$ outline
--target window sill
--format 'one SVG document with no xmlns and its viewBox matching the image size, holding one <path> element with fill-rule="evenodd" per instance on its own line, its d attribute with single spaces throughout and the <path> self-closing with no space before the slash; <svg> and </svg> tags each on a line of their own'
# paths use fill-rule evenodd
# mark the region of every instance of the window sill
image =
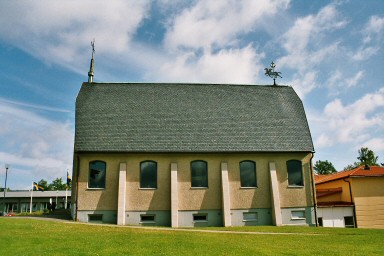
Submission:
<svg viewBox="0 0 384 256">
<path fill-rule="evenodd" d="M 256 220 L 243 220 L 243 222 L 258 222 L 258 220 L 254 219 Z"/>
<path fill-rule="evenodd" d="M 139 188 L 139 190 L 157 190 L 157 188 Z"/>
<path fill-rule="evenodd" d="M 306 218 L 291 218 L 292 221 L 299 220 L 306 220 Z"/>
<path fill-rule="evenodd" d="M 208 187 L 192 187 L 189 189 L 193 190 L 206 189 L 208 189 Z"/>
<path fill-rule="evenodd" d="M 259 187 L 240 187 L 240 189 L 256 189 Z"/>
<path fill-rule="evenodd" d="M 104 188 L 87 188 L 87 190 L 93 191 L 104 190 L 106 189 Z"/>
<path fill-rule="evenodd" d="M 288 188 L 304 188 L 304 185 L 288 185 Z"/>
</svg>

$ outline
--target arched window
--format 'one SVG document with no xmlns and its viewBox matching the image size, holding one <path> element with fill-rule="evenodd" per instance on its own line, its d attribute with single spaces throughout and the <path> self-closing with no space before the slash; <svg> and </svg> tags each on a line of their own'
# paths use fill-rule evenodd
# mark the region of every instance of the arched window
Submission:
<svg viewBox="0 0 384 256">
<path fill-rule="evenodd" d="M 208 187 L 208 177 L 207 162 L 199 160 L 195 161 L 192 161 L 191 164 L 191 187 L 201 187 L 205 188 Z"/>
<path fill-rule="evenodd" d="M 247 161 L 249 160 L 240 162 L 240 175 L 241 187 L 257 187 L 256 165 L 256 163 L 252 161 Z"/>
<path fill-rule="evenodd" d="M 157 187 L 157 163 L 154 161 L 144 161 L 140 163 L 140 188 L 149 188 L 156 189 Z"/>
<path fill-rule="evenodd" d="M 290 160 L 286 162 L 287 166 L 288 178 L 288 185 L 291 186 L 304 186 L 303 181 L 302 166 L 302 162 L 298 160 Z"/>
<path fill-rule="evenodd" d="M 106 163 L 102 161 L 93 161 L 89 163 L 89 173 L 88 184 L 88 188 L 105 188 L 106 180 Z"/>
</svg>

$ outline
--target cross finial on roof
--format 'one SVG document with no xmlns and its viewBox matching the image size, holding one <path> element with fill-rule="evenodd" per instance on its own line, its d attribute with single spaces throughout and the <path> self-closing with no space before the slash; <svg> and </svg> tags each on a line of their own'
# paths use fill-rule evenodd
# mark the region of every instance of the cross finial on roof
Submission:
<svg viewBox="0 0 384 256">
<path fill-rule="evenodd" d="M 91 40 L 92 52 L 92 57 L 90 65 L 90 69 L 88 73 L 88 82 L 91 83 L 93 82 L 94 70 L 94 61 L 95 45 L 95 40 L 94 38 L 92 42 Z"/>
<path fill-rule="evenodd" d="M 95 48 L 95 40 L 94 38 L 92 42 L 91 40 L 92 52 L 92 58 L 94 58 Z"/>
</svg>

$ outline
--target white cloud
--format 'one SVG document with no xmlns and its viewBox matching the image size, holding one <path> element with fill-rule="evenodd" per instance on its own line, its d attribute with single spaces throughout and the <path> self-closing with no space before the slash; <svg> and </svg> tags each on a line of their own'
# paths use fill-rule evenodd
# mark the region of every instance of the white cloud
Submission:
<svg viewBox="0 0 384 256">
<path fill-rule="evenodd" d="M 191 8 L 185 9 L 171 21 L 167 32 L 165 36 L 165 45 L 171 49 L 181 47 L 210 49 L 213 47 L 221 47 L 235 44 L 237 40 L 237 36 L 254 30 L 260 20 L 267 16 L 276 14 L 288 8 L 289 0 L 279 0 L 275 1 L 261 0 L 257 1 L 251 0 L 242 1 L 230 0 L 217 1 L 213 0 L 201 0 L 196 2 Z"/>
<path fill-rule="evenodd" d="M 350 78 L 346 79 L 346 85 L 348 88 L 356 86 L 360 81 L 363 77 L 364 75 L 364 71 L 360 71 L 356 73 L 356 75 Z"/>
<path fill-rule="evenodd" d="M 342 85 L 340 85 L 342 78 L 343 80 L 343 75 L 341 71 L 338 68 L 337 70 L 333 70 L 333 72 L 331 73 L 329 78 L 327 79 L 326 84 L 329 88 L 333 88 L 337 86 L 338 87 Z"/>
<path fill-rule="evenodd" d="M 291 84 L 300 98 L 303 99 L 305 96 L 307 94 L 315 88 L 317 87 L 317 84 L 316 79 L 317 73 L 314 71 L 307 71 L 309 72 L 298 73 L 293 75 L 293 80 L 292 80 L 287 84 Z"/>
<path fill-rule="evenodd" d="M 382 46 L 382 41 L 384 33 L 384 17 L 380 17 L 375 15 L 370 17 L 369 21 L 368 21 L 363 29 L 362 28 L 361 34 L 363 35 L 362 44 L 358 49 L 350 54 L 352 60 L 357 61 L 364 61 L 377 54 L 378 54 Z"/>
<path fill-rule="evenodd" d="M 264 0 L 258 1 L 249 0 L 245 1 L 225 0 L 226 1 L 202 0 L 194 3 L 177 12 L 175 16 L 171 15 L 164 38 L 163 46 L 169 57 L 159 68 L 148 73 L 146 77 L 154 77 L 158 80 L 198 82 L 231 83 L 254 83 L 259 72 L 264 67 L 259 63 L 264 57 L 263 53 L 257 53 L 250 43 L 246 46 L 240 46 L 241 37 L 263 26 L 263 19 L 270 18 L 287 9 L 289 4 L 289 0 L 268 1 Z"/>
<path fill-rule="evenodd" d="M 324 146 L 330 146 L 339 143 L 352 143 L 359 145 L 367 141 L 375 141 L 376 136 L 381 136 L 384 132 L 384 116 L 383 112 L 384 106 L 384 88 L 382 88 L 375 93 L 367 94 L 356 101 L 348 105 L 344 105 L 340 99 L 336 99 L 326 105 L 322 114 L 326 121 L 323 120 L 320 124 L 323 130 L 317 142 L 319 147 Z"/>
<path fill-rule="evenodd" d="M 296 53 L 306 51 L 308 50 L 308 46 L 319 42 L 323 36 L 324 32 L 332 31 L 344 27 L 347 23 L 345 20 L 339 17 L 340 16 L 337 10 L 335 5 L 331 4 L 323 8 L 315 15 L 309 15 L 305 17 L 297 19 L 293 27 L 283 35 L 282 39 L 284 48 L 286 49 L 288 53 Z"/>
<path fill-rule="evenodd" d="M 316 139 L 315 143 L 316 147 L 321 148 L 328 147 L 333 145 L 333 141 L 332 138 L 323 133 Z"/>
<path fill-rule="evenodd" d="M 298 18 L 290 29 L 281 37 L 280 41 L 282 46 L 286 51 L 286 55 L 280 57 L 277 61 L 282 68 L 286 67 L 298 71 L 293 76 L 292 84 L 297 89 L 300 96 L 302 98 L 314 89 L 319 86 L 317 81 L 318 67 L 326 59 L 328 59 L 340 51 L 340 41 L 336 40 L 331 41 L 327 40 L 328 34 L 336 30 L 343 28 L 348 22 L 340 16 L 335 4 L 331 4 L 321 8 L 317 14 L 313 14 Z"/>
<path fill-rule="evenodd" d="M 349 78 L 339 70 L 337 69 L 332 72 L 330 76 L 326 81 L 326 85 L 330 91 L 330 95 L 337 95 L 342 91 L 346 91 L 354 87 L 359 85 L 365 73 L 363 70 L 356 72 L 353 76 Z"/>
<path fill-rule="evenodd" d="M 336 99 L 327 104 L 321 112 L 314 109 L 307 109 L 308 118 L 316 151 L 315 160 L 330 160 L 338 170 L 342 170 L 346 166 L 356 161 L 357 151 L 362 147 L 367 147 L 374 151 L 377 156 L 379 156 L 379 161 L 383 163 L 384 155 L 384 141 L 383 137 L 384 131 L 384 87 L 373 93 L 367 93 L 355 101 L 352 101 L 345 105 L 341 99 Z"/>
<path fill-rule="evenodd" d="M 364 29 L 363 30 L 363 34 L 365 34 L 364 42 L 367 43 L 371 41 L 372 39 L 372 37 L 376 37 L 377 36 L 380 38 L 382 38 L 384 29 L 384 17 L 380 17 L 375 15 L 373 16 L 371 16 Z"/>
<path fill-rule="evenodd" d="M 361 146 L 363 147 L 367 147 L 374 151 L 374 152 L 383 151 L 384 151 L 384 138 L 382 137 L 378 137 L 380 138 L 374 138 L 367 141 Z M 384 161 L 384 154 L 381 159 L 381 161 Z M 377 153 L 376 154 L 377 156 Z"/>
<path fill-rule="evenodd" d="M 6 163 L 11 165 L 17 177 L 19 184 L 29 183 L 33 179 L 40 179 L 42 178 L 51 180 L 57 177 L 62 177 L 67 169 L 72 170 L 73 145 L 74 133 L 72 125 L 68 122 L 58 122 L 50 120 L 27 109 L 23 109 L 27 104 L 17 104 L 0 101 L 0 117 L 2 121 L 2 127 L 0 130 L 0 141 L 1 145 L 0 152 L 0 163 Z M 50 109 L 49 107 L 39 106 L 40 109 Z M 23 175 L 18 171 L 23 170 Z"/>
<path fill-rule="evenodd" d="M 256 63 L 258 63 L 256 57 L 262 58 L 263 56 L 256 53 L 250 44 L 249 46 L 239 49 L 220 50 L 216 53 L 206 53 L 201 56 L 197 56 L 192 52 L 186 53 L 175 58 L 165 63 L 158 69 L 157 73 L 151 75 L 161 80 L 180 82 L 193 82 L 240 83 L 253 83 L 257 75 L 257 71 L 262 67 Z"/>
<path fill-rule="evenodd" d="M 366 60 L 373 56 L 379 51 L 379 47 L 373 47 L 371 46 L 365 47 L 361 46 L 357 51 L 353 53 L 351 58 L 356 61 L 361 61 Z"/>
<path fill-rule="evenodd" d="M 0 37 L 9 43 L 15 45 L 34 56 L 49 63 L 59 63 L 71 69 L 75 69 L 89 59 L 90 51 L 90 42 L 94 37 L 96 41 L 96 51 L 99 55 L 104 53 L 117 55 L 129 47 L 131 39 L 145 17 L 149 6 L 149 1 L 130 1 L 118 0 L 110 2 L 100 0 L 68 1 L 51 1 L 47 0 L 37 1 L 26 1 L 4 1 L 0 10 Z"/>
<path fill-rule="evenodd" d="M 24 107 L 31 108 L 39 110 L 50 111 L 56 112 L 69 113 L 70 111 L 71 110 L 57 108 L 53 107 L 45 106 L 36 104 L 32 104 L 18 101 L 10 100 L 3 98 L 0 97 L 0 103 L 7 103 L 13 105 Z"/>
</svg>

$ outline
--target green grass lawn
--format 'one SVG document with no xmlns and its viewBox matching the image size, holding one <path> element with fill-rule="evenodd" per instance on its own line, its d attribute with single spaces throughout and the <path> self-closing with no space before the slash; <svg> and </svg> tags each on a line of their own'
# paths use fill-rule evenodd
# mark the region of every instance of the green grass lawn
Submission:
<svg viewBox="0 0 384 256">
<path fill-rule="evenodd" d="M 384 230 L 362 229 L 353 229 L 302 227 L 259 227 L 215 228 L 203 229 L 203 231 L 219 230 L 224 232 L 219 233 L 205 232 L 197 232 L 176 230 L 160 229 L 156 230 L 105 225 L 92 225 L 69 222 L 60 222 L 26 218 L 8 217 L 1 217 L 0 222 L 0 255 L 141 255 L 290 255 L 384 255 Z M 240 232 L 266 232 L 262 234 L 231 233 L 227 231 Z"/>
</svg>

